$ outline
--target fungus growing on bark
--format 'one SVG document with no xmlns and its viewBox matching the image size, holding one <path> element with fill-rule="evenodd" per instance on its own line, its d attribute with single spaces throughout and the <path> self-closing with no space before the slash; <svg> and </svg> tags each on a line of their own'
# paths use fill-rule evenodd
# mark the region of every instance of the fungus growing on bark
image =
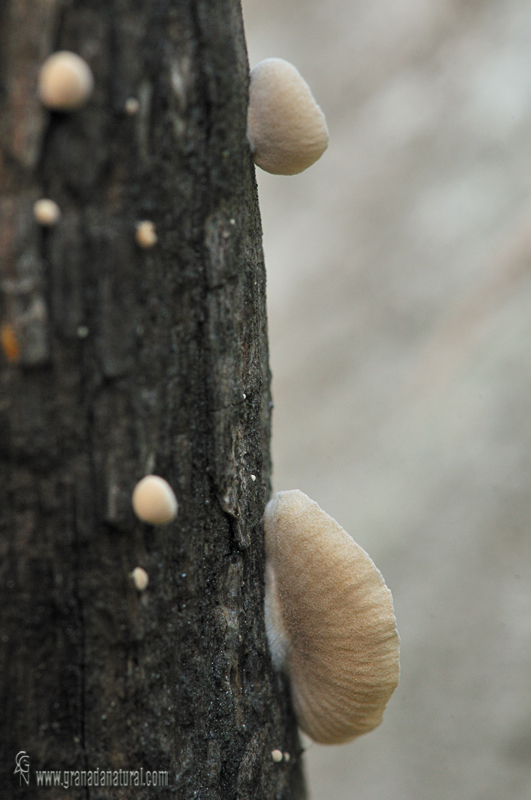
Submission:
<svg viewBox="0 0 531 800">
<path fill-rule="evenodd" d="M 72 111 L 80 108 L 87 102 L 94 88 L 94 80 L 91 69 L 81 57 L 71 51 L 58 51 L 47 58 L 44 62 L 39 73 L 38 84 L 39 95 L 42 103 L 48 108 L 61 111 Z"/>
<path fill-rule="evenodd" d="M 39 225 L 44 226 L 53 226 L 58 222 L 61 216 L 61 212 L 59 207 L 55 201 L 47 198 L 41 198 L 34 203 L 33 210 L 34 218 Z"/>
<path fill-rule="evenodd" d="M 137 590 L 141 592 L 145 591 L 148 585 L 149 581 L 149 577 L 146 571 L 141 567 L 136 567 L 131 574 L 134 583 Z"/>
<path fill-rule="evenodd" d="M 136 232 L 135 237 L 138 245 L 145 249 L 153 247 L 157 242 L 158 239 L 155 226 L 153 222 L 148 220 L 140 221 L 136 226 Z"/>
<path fill-rule="evenodd" d="M 177 514 L 178 504 L 174 493 L 170 485 L 161 477 L 154 475 L 148 475 L 138 482 L 133 492 L 132 499 L 133 510 L 139 519 L 153 525 L 163 525 L 173 520 Z"/>
<path fill-rule="evenodd" d="M 294 708 L 300 728 L 317 742 L 327 744 L 344 743 L 375 728 L 381 721 L 385 706 L 399 680 L 399 642 L 391 595 L 380 573 L 366 552 L 358 546 L 336 521 L 298 489 L 279 493 L 267 504 L 264 517 L 266 549 L 266 631 L 274 665 L 289 674 Z"/>
<path fill-rule="evenodd" d="M 125 102 L 125 106 L 124 106 L 126 114 L 133 116 L 137 114 L 139 110 L 140 106 L 138 99 L 134 97 L 129 97 Z"/>
<path fill-rule="evenodd" d="M 324 114 L 317 104 L 309 87 L 295 67 L 284 59 L 270 58 L 258 63 L 250 73 L 249 100 L 247 133 L 255 163 L 265 171 L 275 174 L 292 175 L 302 172 L 320 158 L 328 146 L 328 131 Z"/>
</svg>

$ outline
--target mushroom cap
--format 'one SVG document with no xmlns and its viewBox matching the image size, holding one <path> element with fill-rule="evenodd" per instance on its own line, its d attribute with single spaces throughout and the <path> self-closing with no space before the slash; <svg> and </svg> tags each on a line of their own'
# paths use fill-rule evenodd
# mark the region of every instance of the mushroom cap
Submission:
<svg viewBox="0 0 531 800">
<path fill-rule="evenodd" d="M 148 585 L 149 581 L 149 577 L 146 571 L 141 567 L 137 566 L 131 574 L 134 583 L 137 590 L 141 592 L 145 591 Z"/>
<path fill-rule="evenodd" d="M 328 130 L 324 114 L 317 104 L 309 87 L 296 68 L 290 63 L 280 58 L 269 58 L 258 63 L 250 73 L 249 100 L 247 134 L 253 154 L 254 162 L 265 171 L 275 174 L 292 175 L 302 172 L 320 158 L 328 146 Z"/>
<path fill-rule="evenodd" d="M 126 99 L 124 107 L 126 114 L 133 116 L 137 114 L 140 107 L 140 103 L 136 97 L 130 97 Z"/>
<path fill-rule="evenodd" d="M 264 518 L 267 563 L 266 582 L 266 628 L 275 665 L 286 669 L 290 677 L 293 704 L 300 728 L 316 742 L 327 744 L 343 743 L 371 730 L 381 722 L 385 705 L 398 684 L 399 672 L 399 642 L 391 594 L 373 561 L 336 521 L 298 489 L 279 493 L 267 504 Z"/>
<path fill-rule="evenodd" d="M 44 62 L 39 73 L 38 84 L 39 94 L 42 104 L 51 109 L 66 111 L 76 110 L 85 104 L 94 89 L 94 80 L 92 72 L 87 63 L 78 55 L 69 51 L 59 51 L 49 56 Z"/>
<path fill-rule="evenodd" d="M 149 220 L 144 220 L 137 223 L 135 235 L 136 241 L 139 246 L 145 249 L 153 247 L 158 241 L 155 224 Z"/>
<path fill-rule="evenodd" d="M 178 504 L 174 493 L 170 485 L 161 477 L 154 475 L 148 475 L 139 481 L 135 487 L 132 497 L 133 510 L 139 519 L 153 525 L 163 525 L 173 520 L 177 514 Z"/>
<path fill-rule="evenodd" d="M 58 222 L 61 216 L 61 212 L 59 207 L 56 202 L 48 198 L 41 198 L 35 202 L 33 209 L 34 217 L 37 223 L 43 226 L 53 226 Z"/>
</svg>

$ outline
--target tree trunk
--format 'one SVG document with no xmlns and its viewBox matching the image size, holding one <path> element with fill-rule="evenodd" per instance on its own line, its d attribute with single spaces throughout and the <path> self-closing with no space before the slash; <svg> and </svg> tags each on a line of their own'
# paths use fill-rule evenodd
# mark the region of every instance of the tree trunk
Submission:
<svg viewBox="0 0 531 800">
<path fill-rule="evenodd" d="M 261 518 L 270 488 L 270 397 L 261 230 L 253 168 L 245 135 L 248 69 L 239 3 L 233 0 L 5 0 L 0 5 L 0 440 L 1 630 L 1 797 L 104 798 L 303 799 L 300 747 L 285 681 L 272 671 L 263 624 L 264 557 Z M 78 52 L 92 66 L 96 91 L 84 109 L 68 114 L 46 111 L 36 96 L 39 65 L 53 50 Z M 133 516 L 130 497 L 137 481 L 147 473 L 162 475 L 173 486 L 180 505 L 176 521 L 160 528 L 144 524 Z M 32 206 L 40 196 L 55 199 L 63 214 L 53 229 L 38 228 Z M 135 223 L 145 218 L 155 223 L 158 242 L 148 250 L 135 243 Z M 38 770 L 59 770 L 62 788 L 37 789 Z M 168 771 L 168 788 L 132 785 L 146 780 L 148 771 Z M 150 575 L 148 589 L 139 593 L 130 576 L 138 565 Z M 22 750 L 30 757 L 29 790 L 15 759 Z M 126 113 L 127 98 L 138 99 L 138 113 Z M 271 755 L 276 748 L 286 755 L 277 763 Z"/>
</svg>

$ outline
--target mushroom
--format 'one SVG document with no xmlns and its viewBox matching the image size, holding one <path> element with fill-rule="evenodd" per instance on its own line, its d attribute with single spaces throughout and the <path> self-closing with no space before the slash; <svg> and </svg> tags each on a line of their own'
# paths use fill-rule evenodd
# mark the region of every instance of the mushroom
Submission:
<svg viewBox="0 0 531 800">
<path fill-rule="evenodd" d="M 61 216 L 61 212 L 59 207 L 55 201 L 47 198 L 41 198 L 34 203 L 33 210 L 34 218 L 39 225 L 46 226 L 53 226 L 58 222 Z"/>
<path fill-rule="evenodd" d="M 250 73 L 249 100 L 247 134 L 255 163 L 264 170 L 273 174 L 292 175 L 302 172 L 320 158 L 328 146 L 328 130 L 324 114 L 316 102 L 308 85 L 293 64 L 279 58 L 268 58 L 258 63 Z"/>
<path fill-rule="evenodd" d="M 153 222 L 145 219 L 144 221 L 138 222 L 136 226 L 136 232 L 135 237 L 138 245 L 145 249 L 153 247 L 157 243 L 158 239 L 155 226 Z"/>
<path fill-rule="evenodd" d="M 141 567 L 137 567 L 132 571 L 131 576 L 136 588 L 139 592 L 143 592 L 147 588 L 149 581 L 149 577 L 146 571 Z"/>
<path fill-rule="evenodd" d="M 133 492 L 132 499 L 133 510 L 139 519 L 153 525 L 163 525 L 173 520 L 177 514 L 178 504 L 174 493 L 170 485 L 161 477 L 154 475 L 148 475 L 138 482 Z"/>
<path fill-rule="evenodd" d="M 385 705 L 397 685 L 399 676 L 399 642 L 391 594 L 376 566 L 368 555 L 343 529 L 339 524 L 299 490 L 279 492 L 267 505 L 264 517 L 266 552 L 266 581 L 265 614 L 267 636 L 275 668 L 286 670 L 290 678 L 293 703 L 299 727 L 316 742 L 327 744 L 343 743 L 371 730 L 381 722 Z"/>
<path fill-rule="evenodd" d="M 125 102 L 124 109 L 127 115 L 132 116 L 136 115 L 140 109 L 140 105 L 138 99 L 134 97 L 129 97 Z"/>
<path fill-rule="evenodd" d="M 78 55 L 69 51 L 58 51 L 47 58 L 42 65 L 38 79 L 38 90 L 41 101 L 47 108 L 63 111 L 70 111 L 78 109 L 84 105 L 92 93 L 94 86 L 94 80 L 92 72 L 87 63 Z"/>
</svg>

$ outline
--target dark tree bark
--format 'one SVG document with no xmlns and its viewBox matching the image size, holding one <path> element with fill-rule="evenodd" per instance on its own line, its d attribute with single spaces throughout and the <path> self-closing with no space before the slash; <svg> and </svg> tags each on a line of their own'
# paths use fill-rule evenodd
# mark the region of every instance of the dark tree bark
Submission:
<svg viewBox="0 0 531 800">
<path fill-rule="evenodd" d="M 0 729 L 1 797 L 146 798 L 171 796 L 207 800 L 303 798 L 301 753 L 285 683 L 271 668 L 263 622 L 263 545 L 261 518 L 270 487 L 270 397 L 261 230 L 253 168 L 245 135 L 248 67 L 238 0 L 4 0 L 0 5 L 0 305 L 2 342 L 0 378 L 1 692 Z M 84 109 L 68 115 L 43 110 L 35 93 L 38 68 L 46 56 L 59 49 L 75 50 L 90 64 L 95 76 L 95 94 Z M 39 790 L 35 770 L 140 770 L 169 771 L 169 788 L 75 787 Z M 178 496 L 179 513 L 175 523 L 155 528 L 137 521 L 131 509 L 131 492 L 141 476 L 153 472 L 167 478 Z M 31 211 L 38 197 L 53 197 L 63 212 L 55 228 L 38 228 Z M 135 223 L 143 218 L 155 222 L 159 243 L 147 251 L 135 245 Z M 149 589 L 139 594 L 129 575 L 139 565 L 149 573 Z M 14 770 L 20 750 L 30 757 L 30 788 Z M 129 96 L 140 101 L 136 116 L 123 111 Z M 272 758 L 274 748 L 291 755 L 277 764 Z"/>
</svg>

